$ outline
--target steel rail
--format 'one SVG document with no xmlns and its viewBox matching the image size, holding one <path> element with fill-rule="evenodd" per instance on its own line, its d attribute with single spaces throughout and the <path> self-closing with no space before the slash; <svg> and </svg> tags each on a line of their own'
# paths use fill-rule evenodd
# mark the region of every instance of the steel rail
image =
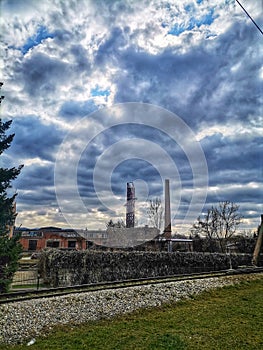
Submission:
<svg viewBox="0 0 263 350">
<path fill-rule="evenodd" d="M 0 294 L 0 304 L 22 301 L 40 298 L 47 298 L 55 296 L 61 296 L 69 294 L 77 293 L 92 292 L 104 290 L 122 289 L 130 287 L 140 286 L 144 285 L 165 283 L 182 281 L 199 279 L 203 279 L 227 276 L 232 275 L 238 275 L 256 273 L 263 273 L 263 267 L 247 267 L 245 268 L 233 269 L 198 273 L 179 275 L 173 275 L 144 278 L 116 281 L 102 282 L 64 287 L 41 289 L 38 290 L 34 289 L 23 291 L 13 292 Z"/>
</svg>

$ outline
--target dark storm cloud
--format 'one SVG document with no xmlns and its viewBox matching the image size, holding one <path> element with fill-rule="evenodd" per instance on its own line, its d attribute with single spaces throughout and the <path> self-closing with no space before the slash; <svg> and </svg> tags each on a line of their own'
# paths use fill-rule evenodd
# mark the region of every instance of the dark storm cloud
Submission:
<svg viewBox="0 0 263 350">
<path fill-rule="evenodd" d="M 234 170 L 224 165 L 224 161 L 222 159 L 222 167 L 217 170 L 209 167 L 209 182 L 210 186 L 215 186 L 226 185 L 230 186 L 236 184 L 240 184 L 245 185 L 249 182 L 261 183 L 261 176 L 259 171 L 259 167 L 251 168 L 241 167 Z M 262 199 L 260 192 L 259 191 L 255 199 L 256 202 L 261 203 Z M 235 159 L 232 160 L 235 161 Z"/>
<path fill-rule="evenodd" d="M 35 205 L 35 209 L 40 206 L 42 207 L 46 206 L 51 207 L 53 202 L 54 203 L 54 207 L 58 206 L 55 204 L 56 200 L 56 198 L 54 190 L 51 190 L 44 188 L 43 189 L 39 191 L 25 192 L 20 192 L 19 195 L 19 201 L 23 203 L 26 207 L 27 205 L 32 208 L 33 205 L 33 209 Z"/>
<path fill-rule="evenodd" d="M 33 165 L 25 165 L 22 170 L 20 175 L 15 182 L 15 186 L 16 186 L 24 190 L 33 190 L 38 192 L 39 190 L 40 192 L 46 187 L 53 187 L 54 185 L 54 166 L 53 164 L 41 165 L 31 164 Z"/>
<path fill-rule="evenodd" d="M 227 183 L 246 183 L 251 181 L 260 182 L 261 178 L 260 169 L 262 165 L 260 159 L 260 155 L 263 151 L 262 147 L 263 143 L 263 138 L 259 137 L 255 137 L 249 140 L 244 137 L 229 138 L 225 137 L 221 134 L 218 134 L 205 138 L 201 143 L 205 153 L 208 165 L 210 177 L 210 185 L 214 186 L 215 185 Z M 254 198 L 260 200 L 260 194 Z"/>
<path fill-rule="evenodd" d="M 72 45 L 70 49 L 70 52 L 74 55 L 76 64 L 75 69 L 75 71 L 90 73 L 91 65 L 87 57 L 88 55 L 87 50 L 81 45 Z"/>
<path fill-rule="evenodd" d="M 235 24 L 224 34 L 217 38 L 217 42 L 205 41 L 200 45 L 183 54 L 178 53 L 175 49 L 166 49 L 158 54 L 151 54 L 131 46 L 126 50 L 120 50 L 116 40 L 120 35 L 120 31 L 114 41 L 112 37 L 116 30 L 114 29 L 109 41 L 116 49 L 120 65 L 124 73 L 120 73 L 115 81 L 118 87 L 115 102 L 140 101 L 158 104 L 176 113 L 187 121 L 190 126 L 198 127 L 198 123 L 211 122 L 225 123 L 230 117 L 232 121 L 239 119 L 246 120 L 250 114 L 256 115 L 260 107 L 260 89 L 262 82 L 259 77 L 259 70 L 262 62 L 258 56 L 258 35 L 252 27 L 239 24 Z M 108 60 L 109 51 L 106 42 L 102 50 Z M 232 69 L 236 64 L 236 70 Z M 243 91 L 247 92 L 245 97 Z M 142 83 L 143 88 L 139 89 Z M 248 48 L 245 52 L 244 47 Z"/>
<path fill-rule="evenodd" d="M 108 212 L 108 208 L 107 208 L 104 206 L 99 206 L 97 209 L 98 211 L 104 213 Z"/>
<path fill-rule="evenodd" d="M 150 195 L 152 195 L 153 188 L 153 184 L 161 181 L 161 178 L 158 172 L 154 166 L 145 160 L 133 158 L 120 163 L 115 168 L 111 178 L 112 182 L 112 188 L 113 192 L 117 195 L 123 194 L 125 190 L 126 181 L 127 182 L 133 181 L 137 179 L 143 180 L 147 183 L 149 187 Z"/>
<path fill-rule="evenodd" d="M 11 36 L 7 25 L 5 43 L 15 33 L 20 31 L 19 46 L 27 45 L 22 53 L 9 47 L 11 59 L 7 63 L 6 74 L 11 84 L 9 102 L 15 107 L 9 114 L 14 116 L 13 127 L 16 133 L 12 150 L 15 160 L 24 159 L 26 165 L 16 183 L 21 190 L 20 203 L 31 210 L 56 202 L 53 176 L 56 153 L 65 133 L 75 121 L 95 111 L 104 104 L 124 102 L 145 102 L 157 105 L 175 113 L 185 121 L 199 137 L 208 163 L 210 191 L 208 195 L 208 204 L 214 204 L 221 200 L 231 200 L 241 203 L 249 218 L 253 216 L 249 211 L 249 203 L 256 205 L 261 201 L 258 185 L 261 181 L 259 157 L 262 153 L 262 140 L 254 130 L 260 126 L 262 85 L 260 74 L 262 55 L 259 48 L 261 37 L 253 25 L 236 14 L 226 14 L 228 7 L 219 2 L 214 5 L 215 14 L 208 3 L 203 13 L 196 19 L 189 9 L 180 10 L 181 3 L 110 1 L 90 1 L 86 7 L 86 1 L 57 2 L 50 4 L 50 9 L 40 17 L 32 18 L 32 26 L 24 24 L 21 16 L 12 22 Z M 94 167 L 100 156 L 117 141 L 140 138 L 158 145 L 170 155 L 178 170 L 182 188 L 182 199 L 177 217 L 182 217 L 191 201 L 194 175 L 186 155 L 179 145 L 161 132 L 146 126 L 127 125 L 117 126 L 96 136 L 83 152 L 78 167 L 78 191 L 86 206 L 86 213 L 97 212 L 106 213 L 106 209 L 98 199 L 93 182 Z M 116 165 L 111 177 L 112 190 L 116 196 L 125 196 L 125 186 L 127 181 L 138 179 L 146 180 L 152 197 L 163 195 L 162 182 L 157 170 L 145 160 L 136 159 L 132 146 L 124 146 L 118 152 L 127 154 L 128 159 Z M 98 180 L 102 182 L 111 175 L 107 173 L 117 156 L 113 151 L 110 158 L 104 158 L 103 171 Z M 115 117 L 101 113 L 98 118 L 89 115 L 90 120 L 100 126 Z M 44 25 L 48 32 L 36 38 L 36 43 L 30 42 L 39 25 Z M 39 121 L 47 115 L 51 119 L 53 111 L 55 120 L 52 127 Z M 242 125 L 241 136 L 234 135 L 233 127 L 237 124 Z M 145 158 L 152 151 L 149 146 L 144 148 Z M 156 163 L 166 166 L 161 159 L 156 159 Z M 217 15 L 224 20 L 221 28 Z M 65 195 L 70 192 L 65 182 Z M 77 209 L 72 204 L 72 212 L 78 213 Z M 64 130 L 57 129 L 58 122 Z M 180 27 L 180 19 L 186 24 Z M 40 115 L 27 117 L 29 113 Z M 198 18 L 205 23 L 198 24 Z M 149 20 L 149 12 L 154 16 Z M 89 129 L 81 132 L 89 134 Z M 47 213 L 45 209 L 38 215 Z M 248 133 L 244 132 L 247 123 Z M 17 116 L 19 108 L 23 111 Z M 71 149 L 74 153 L 74 144 Z"/>
<path fill-rule="evenodd" d="M 245 202 L 256 203 L 256 200 L 259 196 L 259 188 L 247 187 L 243 186 L 242 191 L 240 191 L 240 187 L 238 185 L 237 188 L 234 184 L 230 184 L 230 185 L 227 189 L 222 188 L 213 196 L 212 197 L 208 196 L 207 201 L 211 203 L 216 203 L 216 202 L 229 200 L 230 201 L 234 198 L 235 198 L 235 202 L 240 203 Z M 217 200 L 215 202 L 215 196 Z M 253 204 L 252 206 L 251 210 L 252 208 L 253 210 Z M 260 200 L 259 203 L 261 203 Z"/>
<path fill-rule="evenodd" d="M 106 129 L 95 137 L 89 147 L 93 146 L 92 150 L 97 156 L 103 152 L 107 148 L 116 142 L 126 139 L 127 140 L 131 140 L 136 138 L 150 141 L 158 145 L 162 148 L 174 159 L 176 158 L 176 162 L 180 167 L 185 160 L 187 159 L 180 145 L 176 141 L 176 140 L 159 129 L 143 124 L 127 123 L 122 124 L 110 127 L 112 128 Z M 98 150 L 95 153 L 95 147 Z M 90 150 L 88 154 L 91 154 Z M 96 115 L 93 117 L 96 118 Z"/>
<path fill-rule="evenodd" d="M 124 195 L 125 191 L 126 182 L 133 181 L 137 179 L 143 180 L 147 183 L 149 187 L 150 195 L 156 195 L 156 183 L 161 181 L 160 176 L 154 166 L 147 162 L 142 159 L 137 159 L 133 157 L 119 163 L 118 163 L 114 169 L 112 174 L 110 174 L 106 171 L 107 172 L 101 174 L 102 180 L 105 176 L 105 182 L 111 176 L 111 183 L 112 191 L 117 195 Z M 93 178 L 93 173 L 95 165 L 95 161 L 94 157 L 89 163 L 88 160 L 90 158 L 84 155 L 83 160 L 79 163 L 78 174 L 78 189 L 81 197 L 88 200 L 97 197 L 94 187 Z M 111 166 L 112 160 L 113 159 L 109 159 L 104 162 L 105 169 Z M 161 192 L 158 193 L 160 196 Z"/>
<path fill-rule="evenodd" d="M 56 90 L 57 86 L 64 83 L 71 77 L 72 73 L 68 64 L 60 60 L 51 57 L 46 54 L 40 53 L 33 53 L 29 58 L 25 58 L 21 67 L 17 69 L 17 73 L 21 78 L 21 74 L 24 82 L 24 87 L 28 94 L 34 97 L 40 96 L 44 97 L 45 95 L 54 94 Z"/>
<path fill-rule="evenodd" d="M 37 116 L 25 116 L 14 119 L 12 127 L 16 134 L 13 143 L 14 148 L 16 152 L 14 156 L 16 158 L 33 158 L 38 157 L 41 159 L 50 161 L 54 160 L 56 154 L 57 148 L 60 144 L 64 136 L 61 130 L 59 130 L 53 125 L 44 125 Z"/>
<path fill-rule="evenodd" d="M 56 29 L 54 32 L 54 43 L 55 43 L 59 46 L 64 46 L 72 40 L 73 40 L 73 33 L 65 29 L 61 30 L 62 29 Z M 59 20 L 59 16 L 61 19 L 61 15 L 56 13 L 55 14 L 51 14 L 51 22 L 55 23 Z M 55 26 L 58 27 L 58 25 Z M 53 18 L 53 22 L 52 20 Z"/>
<path fill-rule="evenodd" d="M 79 164 L 78 171 L 78 185 L 81 196 L 94 196 L 95 192 L 93 184 L 93 173 L 96 163 L 105 150 L 121 139 L 123 141 L 125 138 L 127 141 L 137 138 L 150 141 L 158 145 L 169 155 L 176 166 L 183 180 L 185 186 L 192 184 L 193 177 L 191 168 L 185 154 L 176 142 L 167 135 L 162 132 L 151 127 L 132 124 L 128 123 L 129 124 L 119 125 L 106 130 L 95 137 L 82 154 Z M 155 167 L 156 164 L 151 164 L 145 160 L 137 158 L 136 148 L 126 148 L 125 143 L 121 149 L 117 151 L 118 155 L 120 151 L 127 156 L 127 159 L 116 165 L 111 177 L 111 183 L 113 192 L 117 195 L 122 194 L 126 183 L 133 180 L 140 179 L 144 180 L 149 185 L 150 196 L 158 196 L 162 195 L 162 187 L 160 175 Z M 105 173 L 100 175 L 106 179 L 111 175 L 106 170 L 111 167 L 113 158 L 104 159 Z M 161 186 L 155 186 L 158 182 Z M 145 149 L 145 157 L 147 151 Z M 151 153 L 153 151 L 147 150 Z"/>
<path fill-rule="evenodd" d="M 96 14 L 100 17 L 102 17 L 105 23 L 109 26 L 113 25 L 111 24 L 116 24 L 116 20 L 120 15 L 129 13 L 130 14 L 135 12 L 135 7 L 136 3 L 128 1 L 121 1 L 101 0 L 92 0 L 91 2 L 96 10 Z"/>
<path fill-rule="evenodd" d="M 117 63 L 117 60 L 122 58 L 120 51 L 119 53 L 120 48 L 126 44 L 126 41 L 124 37 L 122 29 L 118 27 L 114 27 L 111 31 L 110 35 L 100 46 L 96 54 L 96 57 L 95 64 L 100 66 L 101 67 L 107 63 L 108 61 L 112 61 L 116 63 Z"/>
<path fill-rule="evenodd" d="M 88 100 L 83 102 L 75 101 L 66 101 L 62 106 L 59 112 L 60 116 L 67 119 L 84 117 L 85 116 L 97 110 L 98 108 L 94 102 L 93 100 Z"/>
</svg>

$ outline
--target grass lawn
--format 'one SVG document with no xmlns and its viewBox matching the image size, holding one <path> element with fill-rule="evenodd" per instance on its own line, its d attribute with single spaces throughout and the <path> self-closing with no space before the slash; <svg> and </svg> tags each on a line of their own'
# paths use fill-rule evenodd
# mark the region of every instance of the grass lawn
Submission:
<svg viewBox="0 0 263 350">
<path fill-rule="evenodd" d="M 109 320 L 103 320 L 79 326 L 71 326 L 57 327 L 45 338 L 38 338 L 33 346 L 0 346 L 1 349 L 30 349 L 34 350 L 49 349 L 59 349 L 63 350 L 86 349 L 94 350 L 99 349 L 127 350 L 131 349 L 154 350 L 201 349 L 214 350 L 218 349 L 227 350 L 241 349 L 248 350 L 252 349 L 256 350 L 263 349 L 263 278 L 248 282 L 243 282 L 239 285 L 224 288 L 204 293 L 192 299 L 165 306 L 161 308 L 148 310 L 141 310 L 132 314 Z"/>
</svg>

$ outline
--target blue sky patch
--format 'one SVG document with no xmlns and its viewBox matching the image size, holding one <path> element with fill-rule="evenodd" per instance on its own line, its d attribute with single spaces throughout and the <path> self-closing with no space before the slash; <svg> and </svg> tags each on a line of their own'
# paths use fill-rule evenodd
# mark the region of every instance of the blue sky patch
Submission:
<svg viewBox="0 0 263 350">
<path fill-rule="evenodd" d="M 193 4 L 189 4 L 189 5 L 184 6 L 185 11 L 188 12 L 194 11 L 194 5 Z"/>
<path fill-rule="evenodd" d="M 198 19 L 195 17 L 194 16 L 190 18 L 190 20 L 188 24 L 180 24 L 176 23 L 169 31 L 168 34 L 178 36 L 185 31 L 188 31 L 193 29 L 196 27 L 198 28 L 202 26 L 203 25 L 211 25 L 214 21 L 217 16 L 214 16 L 214 11 L 213 9 L 209 9 L 211 10 L 205 15 Z"/>
<path fill-rule="evenodd" d="M 164 28 L 165 28 L 169 25 L 168 24 L 163 22 L 162 24 L 161 22 L 161 26 Z"/>
<path fill-rule="evenodd" d="M 20 48 L 22 53 L 25 55 L 30 49 L 34 47 L 39 45 L 42 41 L 48 38 L 53 38 L 56 36 L 52 33 L 48 32 L 47 28 L 44 26 L 39 26 L 39 27 L 36 34 L 28 38 L 25 44 Z"/>
<path fill-rule="evenodd" d="M 200 27 L 202 25 L 211 25 L 218 16 L 214 16 L 214 11 L 215 10 L 211 9 L 208 14 L 204 15 L 201 19 L 196 21 L 196 22 L 197 27 Z"/>
<path fill-rule="evenodd" d="M 91 89 L 91 94 L 93 97 L 100 96 L 104 96 L 108 97 L 110 94 L 110 90 L 108 89 L 104 90 L 100 89 L 97 85 L 94 89 Z"/>
<path fill-rule="evenodd" d="M 175 24 L 168 32 L 168 34 L 176 36 L 178 36 L 183 32 L 187 30 L 188 30 L 187 27 L 182 26 L 184 25 Z"/>
</svg>

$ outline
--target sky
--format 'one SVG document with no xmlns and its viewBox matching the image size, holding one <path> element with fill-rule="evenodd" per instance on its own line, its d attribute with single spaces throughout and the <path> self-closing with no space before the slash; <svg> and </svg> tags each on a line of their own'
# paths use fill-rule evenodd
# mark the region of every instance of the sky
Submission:
<svg viewBox="0 0 263 350">
<path fill-rule="evenodd" d="M 33 228 L 47 226 L 96 229 L 103 229 L 109 220 L 125 219 L 126 182 L 134 181 L 136 193 L 136 225 L 150 224 L 147 214 L 148 201 L 157 197 L 163 199 L 164 179 L 170 179 L 173 233 L 188 233 L 196 218 L 221 201 L 230 201 L 239 205 L 239 212 L 244 217 L 241 230 L 253 230 L 259 225 L 262 209 L 262 158 L 263 118 L 262 101 L 263 71 L 263 36 L 236 2 L 232 0 L 121 0 L 117 1 L 97 0 L 1 0 L 0 24 L 1 28 L 1 79 L 4 83 L 1 94 L 5 96 L 1 109 L 1 119 L 13 121 L 10 131 L 16 134 L 12 146 L 2 155 L 1 166 L 8 167 L 24 164 L 24 168 L 10 190 L 18 193 L 16 226 Z M 259 0 L 241 0 L 242 4 L 260 27 L 263 28 L 263 2 Z"/>
</svg>

